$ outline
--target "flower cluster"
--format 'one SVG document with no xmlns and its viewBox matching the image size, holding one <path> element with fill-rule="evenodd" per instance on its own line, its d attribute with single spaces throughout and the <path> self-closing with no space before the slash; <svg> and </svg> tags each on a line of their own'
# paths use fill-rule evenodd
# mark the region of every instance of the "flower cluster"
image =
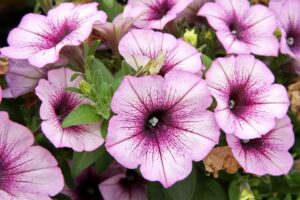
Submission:
<svg viewBox="0 0 300 200">
<path fill-rule="evenodd" d="M 118 9 L 122 6 L 115 1 L 111 4 L 99 5 L 95 2 L 80 4 L 62 2 L 51 9 L 45 15 L 33 13 L 25 15 L 18 26 L 10 31 L 7 40 L 8 46 L 0 49 L 1 56 L 8 58 L 8 67 L 0 91 L 0 103 L 8 108 L 12 98 L 17 98 L 16 102 L 28 102 L 28 93 L 32 93 L 34 101 L 23 105 L 17 115 L 10 109 L 0 113 L 0 200 L 26 200 L 49 199 L 57 194 L 67 196 L 75 200 L 103 199 L 107 200 L 122 199 L 142 200 L 148 199 L 147 188 L 156 181 L 169 190 L 162 189 L 163 193 L 172 199 L 171 191 L 176 191 L 176 186 L 190 179 L 190 177 L 207 179 L 201 162 L 213 155 L 215 147 L 228 150 L 218 164 L 218 169 L 205 165 L 217 178 L 219 170 L 226 169 L 226 172 L 239 174 L 241 197 L 244 191 L 249 192 L 248 177 L 268 175 L 277 176 L 288 174 L 300 154 L 294 153 L 294 159 L 289 151 L 294 145 L 295 137 L 292 122 L 288 114 L 290 103 L 286 88 L 288 81 L 286 71 L 299 73 L 300 45 L 300 2 L 296 0 L 271 0 L 268 6 L 260 4 L 252 4 L 247 0 L 129 0 L 122 13 Z M 297 63 L 288 70 L 281 69 L 289 62 Z M 18 121 L 15 116 L 24 115 L 24 120 Z M 230 155 L 230 161 L 224 157 Z"/>
</svg>

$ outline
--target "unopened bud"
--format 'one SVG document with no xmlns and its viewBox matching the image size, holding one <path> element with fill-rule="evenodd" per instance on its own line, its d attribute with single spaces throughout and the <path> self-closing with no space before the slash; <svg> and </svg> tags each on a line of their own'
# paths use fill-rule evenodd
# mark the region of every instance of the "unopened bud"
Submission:
<svg viewBox="0 0 300 200">
<path fill-rule="evenodd" d="M 89 83 L 84 80 L 81 80 L 79 84 L 79 87 L 83 94 L 89 95 L 91 92 L 92 87 Z"/>
<path fill-rule="evenodd" d="M 195 33 L 195 29 L 189 30 L 187 28 L 183 36 L 184 41 L 188 42 L 190 44 L 195 47 L 197 46 L 197 40 L 198 36 L 196 32 Z"/>
</svg>

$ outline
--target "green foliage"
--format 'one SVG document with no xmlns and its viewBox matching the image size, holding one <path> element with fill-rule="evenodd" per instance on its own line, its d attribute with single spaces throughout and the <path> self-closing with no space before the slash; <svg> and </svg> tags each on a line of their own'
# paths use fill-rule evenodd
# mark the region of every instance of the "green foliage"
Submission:
<svg viewBox="0 0 300 200">
<path fill-rule="evenodd" d="M 227 196 L 223 188 L 220 184 L 219 182 L 214 179 L 207 177 L 204 175 L 200 173 L 198 173 L 197 180 L 197 185 L 192 200 L 217 200 L 226 200 L 227 198 Z"/>
<path fill-rule="evenodd" d="M 100 5 L 100 9 L 104 11 L 108 16 L 109 21 L 111 21 L 119 14 L 123 11 L 123 7 L 115 0 L 98 0 L 98 1 Z"/>
<path fill-rule="evenodd" d="M 106 152 L 104 147 L 102 145 L 101 147 L 91 152 L 74 152 L 73 155 L 73 163 L 71 169 L 71 173 L 73 177 L 77 177 L 81 172 L 90 166 L 103 156 Z"/>
<path fill-rule="evenodd" d="M 197 174 L 195 169 L 194 169 L 189 176 L 185 179 L 179 182 L 178 182 L 168 189 L 166 191 L 166 196 L 171 200 L 191 200 L 193 196 L 194 192 L 196 188 L 197 180 Z"/>
<path fill-rule="evenodd" d="M 100 122 L 101 118 L 97 113 L 94 107 L 90 105 L 86 104 L 83 104 L 76 108 L 63 120 L 62 124 L 62 128 L 66 128 L 72 126 L 83 124 L 87 124 L 91 123 Z"/>
<path fill-rule="evenodd" d="M 240 185 L 238 181 L 232 181 L 230 185 L 228 191 L 229 200 L 239 200 L 240 198 Z"/>
<path fill-rule="evenodd" d="M 87 96 L 95 103 L 95 107 L 97 111 L 97 113 L 103 117 L 105 119 L 109 119 L 110 115 L 111 115 L 110 106 L 111 99 L 116 88 L 114 87 L 115 81 L 114 77 L 113 76 L 110 71 L 106 68 L 102 62 L 93 56 L 90 56 L 86 58 L 86 73 L 85 71 L 86 80 L 91 86 L 91 94 Z"/>
</svg>

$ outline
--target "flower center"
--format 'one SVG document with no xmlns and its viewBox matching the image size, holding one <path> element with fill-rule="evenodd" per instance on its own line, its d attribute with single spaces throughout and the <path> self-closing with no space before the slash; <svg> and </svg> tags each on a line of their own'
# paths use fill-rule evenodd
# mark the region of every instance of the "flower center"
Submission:
<svg viewBox="0 0 300 200">
<path fill-rule="evenodd" d="M 287 44 L 291 49 L 294 52 L 298 52 L 300 48 L 300 29 L 292 27 L 287 31 L 287 33 L 286 40 Z"/>
<path fill-rule="evenodd" d="M 76 182 L 78 182 L 76 186 L 73 191 L 75 194 L 75 200 L 79 200 L 83 199 L 90 200 L 99 200 L 103 199 L 103 198 L 98 188 L 98 186 L 101 181 L 101 180 L 98 175 L 91 172 L 85 172 L 80 176 L 78 177 Z"/>
<path fill-rule="evenodd" d="M 287 39 L 287 43 L 290 47 L 291 46 L 295 43 L 295 41 L 293 37 L 288 37 Z"/>
<path fill-rule="evenodd" d="M 263 139 L 261 138 L 256 138 L 254 139 L 241 139 L 240 141 L 243 148 L 249 150 L 255 150 L 259 151 L 266 147 L 266 146 Z"/>
<path fill-rule="evenodd" d="M 136 186 L 134 185 L 138 185 L 142 183 L 143 183 L 143 181 L 135 170 L 127 170 L 126 172 L 126 176 L 119 181 L 121 182 L 119 182 L 122 187 L 126 189 L 126 188 L 129 189 L 132 187 Z"/>
<path fill-rule="evenodd" d="M 246 144 L 250 142 L 250 139 L 243 139 L 242 138 L 241 143 Z"/>
<path fill-rule="evenodd" d="M 254 100 L 253 98 L 255 93 L 250 91 L 247 91 L 246 93 L 245 85 L 240 85 L 233 88 L 231 89 L 229 97 L 228 106 L 228 107 L 231 111 L 231 112 L 237 116 L 240 116 L 244 114 L 248 110 L 248 106 L 255 104 Z"/>
<path fill-rule="evenodd" d="M 242 32 L 243 32 L 241 24 L 234 18 L 229 22 L 229 25 L 228 26 L 230 31 L 236 38 L 241 39 L 242 39 Z"/>
<path fill-rule="evenodd" d="M 151 132 L 155 131 L 163 125 L 165 121 L 166 113 L 164 111 L 160 110 L 158 111 L 156 111 L 150 114 L 146 120 L 145 129 L 146 130 Z"/>
<path fill-rule="evenodd" d="M 52 103 L 53 108 L 59 122 L 62 122 L 69 113 L 78 105 L 79 105 L 82 100 L 81 98 L 74 93 L 65 91 L 61 91 L 63 92 L 60 92 L 53 98 Z"/>
<path fill-rule="evenodd" d="M 50 26 L 50 30 L 43 34 L 46 40 L 45 42 L 46 42 L 44 46 L 43 44 L 43 48 L 51 48 L 55 46 L 59 43 L 65 39 L 65 37 L 72 33 L 76 28 L 77 27 L 77 23 L 74 21 L 64 21 L 62 24 L 58 25 L 52 25 Z"/>
<path fill-rule="evenodd" d="M 232 109 L 234 108 L 235 104 L 234 100 L 230 100 L 229 103 L 229 108 Z"/>
<path fill-rule="evenodd" d="M 158 120 L 154 115 L 151 119 L 150 118 L 148 122 L 151 127 L 155 127 L 157 125 L 158 121 Z"/>
<path fill-rule="evenodd" d="M 160 1 L 160 0 L 158 1 L 152 1 L 148 6 L 150 10 L 149 20 L 159 20 L 163 17 L 171 10 L 174 5 L 174 4 L 173 0 L 164 0 Z"/>
</svg>

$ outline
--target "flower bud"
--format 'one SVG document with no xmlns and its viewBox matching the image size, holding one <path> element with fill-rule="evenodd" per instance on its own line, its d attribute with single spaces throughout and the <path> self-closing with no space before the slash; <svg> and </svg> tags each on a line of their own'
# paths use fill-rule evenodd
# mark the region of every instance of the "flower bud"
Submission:
<svg viewBox="0 0 300 200">
<path fill-rule="evenodd" d="M 185 41 L 192 45 L 192 46 L 196 47 L 197 45 L 197 38 L 198 36 L 196 32 L 195 33 L 195 29 L 189 30 L 187 28 L 183 36 L 184 40 Z"/>
</svg>

